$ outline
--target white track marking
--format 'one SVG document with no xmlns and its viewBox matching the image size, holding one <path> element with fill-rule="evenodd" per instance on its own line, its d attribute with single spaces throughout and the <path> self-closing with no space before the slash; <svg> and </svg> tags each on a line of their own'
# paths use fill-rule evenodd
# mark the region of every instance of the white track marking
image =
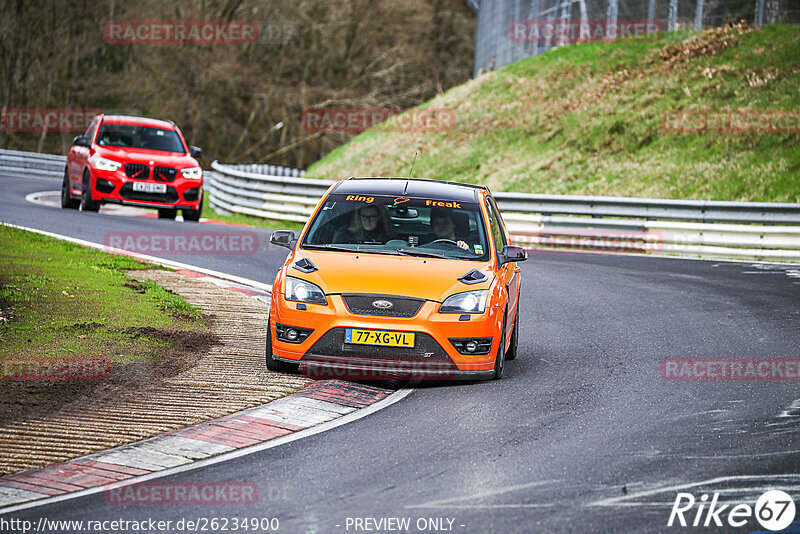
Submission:
<svg viewBox="0 0 800 534">
<path fill-rule="evenodd" d="M 458 509 L 503 509 L 526 508 L 547 508 L 554 507 L 555 503 L 521 503 L 519 504 L 502 504 L 480 505 L 473 504 L 451 505 L 418 505 L 408 506 L 405 508 L 424 508 L 428 509 L 433 508 Z"/>
<path fill-rule="evenodd" d="M 704 456 L 696 455 L 681 455 L 680 458 L 685 459 L 702 459 L 706 460 L 727 459 L 750 458 L 756 457 L 773 456 L 800 454 L 800 450 L 791 450 L 787 451 L 783 451 L 760 453 L 741 454 L 731 455 Z"/>
<path fill-rule="evenodd" d="M 153 213 L 153 208 L 143 208 L 130 205 L 123 205 L 111 203 L 106 203 L 101 206 L 99 212 L 104 215 L 108 215 L 132 217 L 137 217 Z M 61 209 L 60 201 L 61 191 L 42 191 L 28 194 L 25 198 L 26 201 L 34 204 L 48 207 Z M 177 215 L 175 221 L 184 221 L 182 215 Z M 201 218 L 200 223 L 209 219 Z M 54 197 L 54 199 L 46 199 L 43 197 Z"/>
<path fill-rule="evenodd" d="M 796 417 L 800 416 L 800 399 L 797 399 L 792 402 L 790 406 L 780 412 L 776 417 L 783 418 L 792 417 Z"/>
<path fill-rule="evenodd" d="M 561 482 L 560 480 L 544 480 L 534 482 L 510 486 L 488 490 L 465 496 L 461 496 L 438 500 L 416 505 L 409 505 L 405 508 L 447 508 L 451 507 L 455 508 L 480 507 L 534 507 L 551 506 L 542 504 L 516 504 L 482 505 L 466 504 L 461 505 L 453 504 L 464 501 L 483 499 L 483 498 L 508 493 L 513 491 L 551 484 Z"/>
<path fill-rule="evenodd" d="M 611 497 L 590 503 L 586 506 L 626 506 L 659 505 L 670 504 L 663 502 L 625 502 L 640 498 L 656 495 L 663 493 L 680 491 L 686 489 L 725 483 L 736 481 L 773 480 L 779 482 L 783 480 L 800 484 L 800 475 L 790 474 L 777 474 L 775 475 L 746 475 L 719 477 L 702 481 L 662 487 L 644 491 L 636 492 L 623 496 Z M 729 493 L 733 491 L 758 491 L 762 492 L 773 488 L 769 486 L 756 486 L 754 487 L 713 490 L 720 493 Z"/>
</svg>

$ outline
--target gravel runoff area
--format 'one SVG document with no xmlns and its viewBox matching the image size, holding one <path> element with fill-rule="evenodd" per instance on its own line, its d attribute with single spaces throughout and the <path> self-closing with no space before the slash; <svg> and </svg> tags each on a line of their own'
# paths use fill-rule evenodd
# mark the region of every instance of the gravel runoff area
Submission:
<svg viewBox="0 0 800 534">
<path fill-rule="evenodd" d="M 210 326 L 210 333 L 218 337 L 219 342 L 190 369 L 170 378 L 156 378 L 142 386 L 140 381 L 135 388 L 109 384 L 93 389 L 91 393 L 44 414 L 18 420 L 0 426 L 0 474 L 13 473 L 59 463 L 203 422 L 267 403 L 297 391 L 313 382 L 302 377 L 269 372 L 264 365 L 264 353 L 268 304 L 251 297 L 178 272 L 152 270 L 128 272 L 129 276 L 143 281 L 150 280 L 180 295 L 191 304 L 200 307 Z"/>
</svg>

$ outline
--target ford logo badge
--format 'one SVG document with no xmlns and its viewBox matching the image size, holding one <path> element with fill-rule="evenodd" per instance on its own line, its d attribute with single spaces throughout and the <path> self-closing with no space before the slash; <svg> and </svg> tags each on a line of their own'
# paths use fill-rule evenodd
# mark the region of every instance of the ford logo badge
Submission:
<svg viewBox="0 0 800 534">
<path fill-rule="evenodd" d="M 377 300 L 372 303 L 373 307 L 377 308 L 378 309 L 389 309 L 393 307 L 393 303 L 387 300 Z"/>
</svg>

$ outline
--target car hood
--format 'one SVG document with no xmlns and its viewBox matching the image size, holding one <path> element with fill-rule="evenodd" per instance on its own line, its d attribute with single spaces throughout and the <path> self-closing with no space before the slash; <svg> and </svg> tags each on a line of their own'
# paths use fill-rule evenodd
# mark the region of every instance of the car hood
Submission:
<svg viewBox="0 0 800 534">
<path fill-rule="evenodd" d="M 156 166 L 170 166 L 178 168 L 183 168 L 199 166 L 196 160 L 187 154 L 179 154 L 171 152 L 157 151 L 125 148 L 121 147 L 98 147 L 95 153 L 99 156 L 123 163 L 135 163 L 149 165 L 152 160 Z"/>
<path fill-rule="evenodd" d="M 301 278 L 319 285 L 325 294 L 354 293 L 363 293 L 407 296 L 429 300 L 440 301 L 453 293 L 487 288 L 494 276 L 488 263 L 479 262 L 360 253 L 325 252 L 298 250 L 287 269 L 287 275 Z M 468 285 L 457 279 L 473 269 L 483 272 L 487 276 L 483 282 Z M 305 273 L 293 267 L 294 263 L 303 258 L 310 259 L 319 270 L 309 273 Z"/>
</svg>

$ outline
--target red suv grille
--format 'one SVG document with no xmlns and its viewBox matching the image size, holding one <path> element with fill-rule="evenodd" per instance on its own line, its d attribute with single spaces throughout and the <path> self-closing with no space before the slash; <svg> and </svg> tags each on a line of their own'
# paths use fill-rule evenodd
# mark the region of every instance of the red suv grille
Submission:
<svg viewBox="0 0 800 534">
<path fill-rule="evenodd" d="M 144 180 L 149 178 L 149 168 L 147 165 L 139 164 L 133 164 L 129 163 L 124 165 L 126 176 L 133 179 L 137 179 Z"/>
<path fill-rule="evenodd" d="M 153 177 L 155 180 L 159 180 L 171 182 L 176 178 L 177 172 L 176 168 L 168 167 L 162 167 L 158 166 L 153 169 Z"/>
</svg>

